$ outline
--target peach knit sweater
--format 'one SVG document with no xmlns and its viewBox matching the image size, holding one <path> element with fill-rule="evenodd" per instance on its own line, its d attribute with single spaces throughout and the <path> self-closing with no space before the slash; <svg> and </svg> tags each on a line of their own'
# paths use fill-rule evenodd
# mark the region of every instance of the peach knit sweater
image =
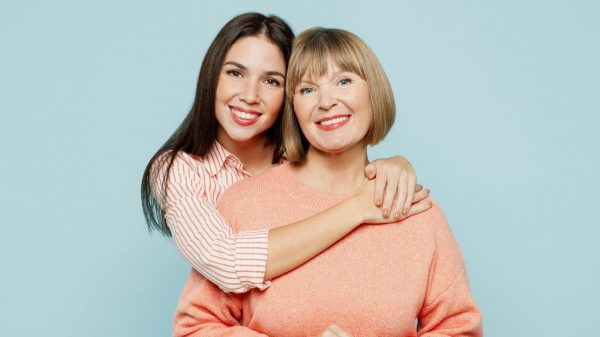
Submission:
<svg viewBox="0 0 600 337">
<path fill-rule="evenodd" d="M 329 325 L 336 324 L 354 336 L 482 336 L 480 312 L 471 295 L 461 253 L 440 208 L 434 203 L 432 209 L 401 222 L 385 225 L 362 225 L 318 256 L 292 271 L 273 280 L 271 287 L 265 291 L 253 290 L 244 294 L 227 294 L 193 270 L 180 298 L 174 320 L 174 336 L 316 336 Z M 235 184 L 225 194 L 219 204 L 219 209 L 236 231 L 254 230 L 266 226 L 270 228 L 297 221 L 317 213 L 341 201 L 344 197 L 321 193 L 306 186 L 297 179 L 288 163 L 274 168 L 262 175 L 250 178 Z"/>
</svg>

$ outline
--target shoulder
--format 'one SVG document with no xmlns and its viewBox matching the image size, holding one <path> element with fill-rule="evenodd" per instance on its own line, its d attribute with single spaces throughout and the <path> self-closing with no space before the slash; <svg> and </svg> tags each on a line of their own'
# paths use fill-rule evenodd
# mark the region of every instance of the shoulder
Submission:
<svg viewBox="0 0 600 337">
<path fill-rule="evenodd" d="M 432 238 L 438 255 L 443 255 L 444 259 L 454 261 L 458 263 L 462 260 L 460 249 L 457 241 L 453 233 L 445 215 L 441 207 L 437 202 L 432 200 L 433 204 L 430 209 L 417 216 L 424 222 L 428 232 L 428 236 Z"/>
<path fill-rule="evenodd" d="M 442 237 L 452 237 L 451 230 L 445 214 L 438 202 L 432 199 L 426 199 L 432 201 L 432 207 L 424 212 L 415 215 L 403 221 L 406 224 L 414 224 L 416 229 L 430 239 L 437 241 Z"/>
<path fill-rule="evenodd" d="M 184 174 L 198 171 L 198 165 L 202 163 L 202 158 L 187 153 L 182 151 L 175 153 L 172 151 L 166 151 L 156 158 L 152 166 L 152 171 L 155 176 L 163 176 L 169 169 L 171 173 L 180 174 Z"/>
<path fill-rule="evenodd" d="M 156 160 L 153 166 L 153 174 L 157 182 L 161 184 L 166 181 L 167 184 L 196 183 L 202 179 L 198 179 L 203 175 L 203 161 L 201 157 L 193 155 L 180 151 L 174 154 L 171 150 L 160 155 Z"/>
<path fill-rule="evenodd" d="M 153 163 L 151 169 L 151 184 L 153 192 L 162 205 L 166 202 L 168 191 L 176 190 L 177 195 L 187 194 L 191 191 L 195 193 L 202 189 L 201 171 L 200 167 L 202 159 L 179 150 L 176 154 L 172 151 L 166 151 L 157 157 Z"/>
<path fill-rule="evenodd" d="M 281 189 L 282 185 L 285 181 L 285 163 L 271 168 L 262 174 L 250 177 L 235 183 L 227 189 L 223 197 L 219 200 L 219 205 L 226 207 L 229 203 L 234 202 L 238 204 L 242 202 L 245 203 L 257 202 L 273 194 L 277 190 Z"/>
<path fill-rule="evenodd" d="M 202 165 L 204 164 L 204 160 L 199 156 L 193 155 L 182 151 L 178 151 L 175 155 L 173 159 L 172 169 L 172 173 L 179 174 L 188 174 L 193 173 L 198 174 L 201 170 Z"/>
<path fill-rule="evenodd" d="M 247 178 L 234 184 L 225 192 L 225 196 L 229 195 L 241 197 L 242 196 L 249 196 L 253 194 L 264 194 L 273 189 L 281 187 L 281 183 L 286 163 L 273 167 L 261 174 Z M 254 192 L 256 193 L 249 193 Z"/>
<path fill-rule="evenodd" d="M 281 164 L 270 169 L 264 173 L 259 175 L 250 177 L 231 185 L 217 203 L 217 208 L 230 225 L 236 231 L 263 228 L 265 216 L 277 214 L 270 210 L 280 203 L 285 196 L 285 176 L 282 172 Z"/>
<path fill-rule="evenodd" d="M 442 208 L 437 201 L 431 198 L 427 198 L 432 202 L 432 207 L 426 211 L 415 216 L 429 223 L 438 226 L 441 224 L 447 224 L 447 220 Z"/>
</svg>

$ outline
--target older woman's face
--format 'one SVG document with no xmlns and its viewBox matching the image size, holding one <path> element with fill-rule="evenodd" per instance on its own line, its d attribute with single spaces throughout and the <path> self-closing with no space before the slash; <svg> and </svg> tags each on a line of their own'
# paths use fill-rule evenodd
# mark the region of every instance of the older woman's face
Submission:
<svg viewBox="0 0 600 337">
<path fill-rule="evenodd" d="M 327 72 L 319 78 L 309 78 L 306 73 L 294 91 L 294 109 L 302 131 L 313 148 L 330 153 L 339 153 L 347 150 L 357 145 L 366 146 L 364 140 L 372 121 L 372 111 L 368 83 L 357 74 L 350 72 L 341 71 L 335 64 L 330 63 Z"/>
</svg>

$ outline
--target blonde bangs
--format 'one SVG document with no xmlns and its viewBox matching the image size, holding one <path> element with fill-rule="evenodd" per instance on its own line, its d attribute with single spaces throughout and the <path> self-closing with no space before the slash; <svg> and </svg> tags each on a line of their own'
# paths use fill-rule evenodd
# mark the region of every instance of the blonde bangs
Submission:
<svg viewBox="0 0 600 337">
<path fill-rule="evenodd" d="M 320 34 L 323 28 L 313 28 L 302 33 L 296 38 L 292 52 L 288 69 L 288 76 L 286 84 L 286 91 L 289 99 L 293 99 L 294 91 L 305 75 L 310 79 L 315 79 L 323 75 L 327 72 L 329 64 L 333 63 L 342 71 L 354 72 L 366 80 L 366 75 L 363 70 L 365 61 L 361 59 L 362 53 L 354 42 L 358 37 L 350 35 L 345 31 L 334 29 L 328 29 L 326 34 Z"/>
</svg>

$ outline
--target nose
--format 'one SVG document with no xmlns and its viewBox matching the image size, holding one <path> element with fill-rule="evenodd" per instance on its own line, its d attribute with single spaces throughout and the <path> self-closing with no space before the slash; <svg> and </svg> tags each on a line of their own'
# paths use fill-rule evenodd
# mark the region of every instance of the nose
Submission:
<svg viewBox="0 0 600 337">
<path fill-rule="evenodd" d="M 255 83 L 255 81 L 248 81 L 242 90 L 242 91 L 240 95 L 240 99 L 246 103 L 249 104 L 255 104 L 259 102 L 260 100 L 259 87 L 258 83 Z"/>
<path fill-rule="evenodd" d="M 329 110 L 334 107 L 337 103 L 337 101 L 333 94 L 332 90 L 330 88 L 323 86 L 325 87 L 323 87 L 319 89 L 320 93 L 319 98 L 319 108 L 323 110 Z"/>
</svg>

